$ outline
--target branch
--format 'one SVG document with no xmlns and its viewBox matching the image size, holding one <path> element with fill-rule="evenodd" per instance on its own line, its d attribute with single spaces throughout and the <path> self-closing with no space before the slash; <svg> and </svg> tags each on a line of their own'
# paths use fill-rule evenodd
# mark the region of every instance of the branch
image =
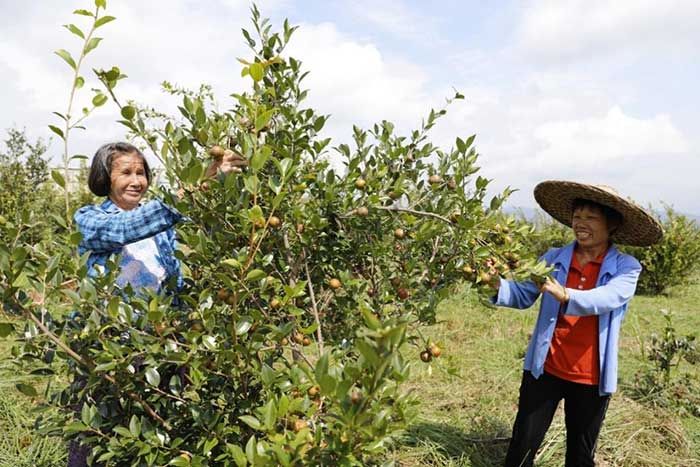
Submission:
<svg viewBox="0 0 700 467">
<path fill-rule="evenodd" d="M 324 353 L 324 345 L 318 309 L 310 273 L 308 265 L 308 261 L 306 259 L 306 252 L 304 249 L 304 264 L 307 280 L 307 284 L 309 291 L 312 306 L 312 310 L 317 327 L 317 335 L 319 346 L 320 355 Z"/>
<path fill-rule="evenodd" d="M 420 211 L 408 208 L 404 208 L 396 206 L 373 206 L 373 209 L 383 210 L 387 211 L 398 212 L 405 212 L 420 216 L 428 217 L 432 217 L 440 220 L 450 225 L 454 224 L 447 218 L 440 215 L 432 212 Z"/>
</svg>

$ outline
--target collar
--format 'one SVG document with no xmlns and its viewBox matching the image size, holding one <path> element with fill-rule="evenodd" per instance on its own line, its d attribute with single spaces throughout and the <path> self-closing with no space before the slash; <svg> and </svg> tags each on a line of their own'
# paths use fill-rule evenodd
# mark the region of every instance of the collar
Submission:
<svg viewBox="0 0 700 467">
<path fill-rule="evenodd" d="M 103 203 L 100 206 L 101 209 L 108 213 L 119 212 L 120 208 L 107 197 Z"/>
<path fill-rule="evenodd" d="M 575 240 L 559 249 L 556 255 L 552 260 L 552 264 L 555 265 L 556 269 L 563 272 L 563 276 L 565 279 L 568 275 L 569 269 L 576 244 Z M 621 255 L 618 249 L 612 243 L 603 259 L 601 268 L 599 274 L 600 277 L 607 273 L 613 275 L 617 272 L 617 258 Z"/>
<path fill-rule="evenodd" d="M 120 212 L 124 210 L 119 207 L 107 197 L 104 202 L 100 205 L 100 208 L 104 211 L 108 213 Z M 142 203 L 139 203 L 138 207 L 142 206 Z"/>
</svg>

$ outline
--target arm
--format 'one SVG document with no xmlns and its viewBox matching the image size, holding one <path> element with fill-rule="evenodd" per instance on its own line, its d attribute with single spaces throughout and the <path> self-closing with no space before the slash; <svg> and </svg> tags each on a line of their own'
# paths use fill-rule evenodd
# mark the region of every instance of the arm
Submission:
<svg viewBox="0 0 700 467">
<path fill-rule="evenodd" d="M 534 282 L 530 281 L 518 282 L 510 281 L 500 278 L 500 282 L 498 286 L 498 294 L 492 298 L 492 303 L 499 306 L 503 306 L 521 309 L 529 308 L 536 301 L 541 292 Z"/>
<path fill-rule="evenodd" d="M 626 304 L 633 296 L 636 288 L 637 280 L 641 271 L 641 265 L 631 257 L 626 257 L 624 263 L 618 266 L 618 272 L 607 284 L 590 290 L 567 289 L 569 299 L 564 312 L 568 315 L 579 316 L 599 315 L 610 312 Z"/>
<path fill-rule="evenodd" d="M 108 213 L 95 206 L 85 206 L 77 211 L 74 218 L 83 237 L 79 246 L 81 251 L 110 252 L 129 244 L 152 236 L 170 228 L 183 219 L 182 215 L 174 209 L 157 200 L 153 200 L 133 210 Z"/>
</svg>

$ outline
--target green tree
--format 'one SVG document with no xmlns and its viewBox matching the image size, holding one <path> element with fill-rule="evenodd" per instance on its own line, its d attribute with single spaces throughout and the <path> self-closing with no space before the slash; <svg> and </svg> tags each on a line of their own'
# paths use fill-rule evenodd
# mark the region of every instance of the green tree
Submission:
<svg viewBox="0 0 700 467">
<path fill-rule="evenodd" d="M 0 292 L 6 302 L 23 311 L 27 323 L 15 353 L 20 363 L 34 362 L 44 372 L 62 371 L 74 384 L 55 392 L 51 401 L 64 409 L 62 417 L 43 420 L 44 430 L 93 445 L 94 459 L 114 465 L 366 465 L 379 462 L 384 451 L 411 419 L 413 401 L 403 386 L 413 364 L 432 361 L 441 351 L 420 337 L 420 326 L 433 322 L 437 305 L 462 281 L 488 295 L 494 271 L 519 278 L 529 277 L 534 263 L 520 258 L 524 230 L 495 217 L 508 191 L 487 200 L 488 180 L 479 176 L 473 136 L 455 139 L 454 147 L 444 150 L 429 142 L 429 131 L 447 110 L 431 110 L 420 127 L 407 135 L 396 134 L 393 123 L 383 121 L 368 129 L 352 128 L 353 145 L 333 145 L 320 134 L 328 118 L 305 105 L 304 71 L 299 61 L 283 53 L 295 29 L 285 22 L 279 33 L 252 7 L 254 33 L 243 32 L 251 57 L 239 61 L 252 86 L 221 107 L 205 87 L 193 92 L 164 86 L 180 102 L 178 118 L 117 97 L 117 85 L 124 76 L 117 66 L 97 74 L 121 111 L 122 123 L 162 161 L 169 184 L 185 193 L 180 200 L 162 187 L 160 194 L 191 220 L 178 229 L 182 247 L 177 254 L 186 269 L 187 286 L 174 305 L 174 295 L 139 297 L 129 290 L 115 290 L 116 257 L 103 277 L 88 278 L 85 257 L 78 258 L 69 250 L 81 240 L 78 234 L 67 235 L 56 249 L 64 252 L 48 258 L 29 243 L 0 248 Z M 208 179 L 206 166 L 227 147 L 249 160 L 246 170 Z M 28 289 L 45 295 L 46 306 L 38 306 L 28 298 Z M 20 239 L 25 225 L 4 226 Z M 0 322 L 1 334 L 12 334 L 16 325 Z M 64 285 L 69 277 L 80 283 L 78 293 Z M 329 161 L 339 157 L 346 169 L 338 172 Z M 70 365 L 45 365 L 55 358 L 72 361 Z M 23 385 L 21 391 L 33 396 L 37 389 Z M 80 313 L 76 319 L 63 319 L 71 310 Z M 74 406 L 83 407 L 76 419 Z"/>
</svg>

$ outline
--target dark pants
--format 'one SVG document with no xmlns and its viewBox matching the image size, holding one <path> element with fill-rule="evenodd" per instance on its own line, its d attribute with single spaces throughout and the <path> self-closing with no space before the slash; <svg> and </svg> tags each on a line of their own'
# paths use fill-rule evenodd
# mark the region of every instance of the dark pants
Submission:
<svg viewBox="0 0 700 467">
<path fill-rule="evenodd" d="M 529 371 L 524 371 L 520 390 L 519 406 L 505 463 L 506 467 L 531 467 L 538 450 L 550 425 L 560 400 L 564 399 L 565 420 L 567 437 L 566 460 L 565 467 L 595 467 L 594 457 L 597 439 L 606 413 L 610 396 L 599 396 L 598 385 L 587 385 L 570 382 L 544 372 L 537 380 Z"/>
</svg>

